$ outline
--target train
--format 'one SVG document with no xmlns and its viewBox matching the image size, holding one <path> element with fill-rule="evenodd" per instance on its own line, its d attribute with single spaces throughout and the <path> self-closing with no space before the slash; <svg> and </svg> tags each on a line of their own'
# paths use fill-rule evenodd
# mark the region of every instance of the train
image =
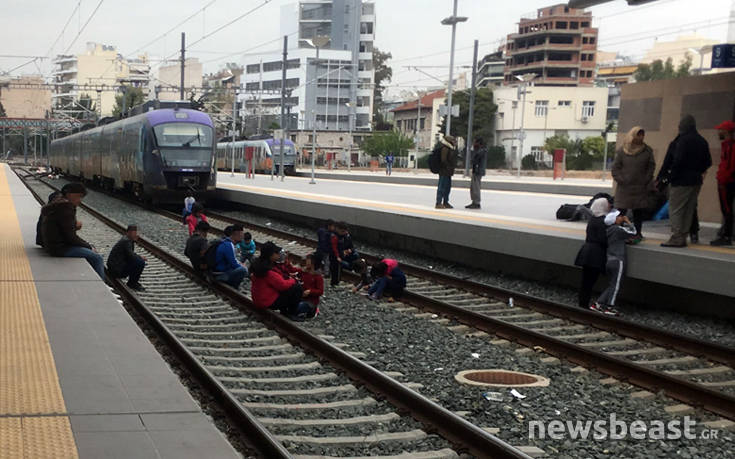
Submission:
<svg viewBox="0 0 735 459">
<path fill-rule="evenodd" d="M 233 170 L 233 155 L 234 157 L 234 170 L 244 172 L 248 169 L 249 160 L 251 159 L 253 172 L 258 173 L 270 173 L 272 165 L 276 172 L 280 171 L 280 158 L 281 140 L 269 138 L 267 139 L 254 139 L 231 142 L 221 142 L 217 144 L 216 153 L 216 164 L 218 170 L 229 171 Z M 285 140 L 284 145 L 284 173 L 288 175 L 294 174 L 298 155 L 295 144 L 290 140 Z"/>
<path fill-rule="evenodd" d="M 180 201 L 189 191 L 199 199 L 214 195 L 216 185 L 214 123 L 207 114 L 196 110 L 175 107 L 152 110 L 53 140 L 49 149 L 49 164 L 54 172 L 69 175 L 111 190 L 124 190 L 144 200 L 160 203 Z"/>
</svg>

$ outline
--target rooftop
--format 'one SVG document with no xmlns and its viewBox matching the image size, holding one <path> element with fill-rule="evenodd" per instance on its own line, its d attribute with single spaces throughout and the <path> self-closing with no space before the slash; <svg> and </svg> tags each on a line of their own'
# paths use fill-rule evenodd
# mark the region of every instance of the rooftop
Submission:
<svg viewBox="0 0 735 459">
<path fill-rule="evenodd" d="M 447 90 L 441 89 L 427 94 L 421 97 L 421 107 L 433 107 L 433 101 L 438 98 L 444 98 Z M 418 100 L 414 100 L 406 103 L 392 110 L 390 110 L 394 112 L 411 111 L 418 109 Z"/>
</svg>

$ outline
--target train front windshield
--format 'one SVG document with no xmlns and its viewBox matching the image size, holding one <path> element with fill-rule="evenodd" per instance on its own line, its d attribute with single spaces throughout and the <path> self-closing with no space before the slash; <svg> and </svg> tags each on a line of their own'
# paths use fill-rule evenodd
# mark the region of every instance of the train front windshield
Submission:
<svg viewBox="0 0 735 459">
<path fill-rule="evenodd" d="M 213 134 L 211 127 L 194 123 L 169 123 L 158 125 L 153 128 L 164 165 L 168 167 L 209 168 L 212 158 Z"/>
</svg>

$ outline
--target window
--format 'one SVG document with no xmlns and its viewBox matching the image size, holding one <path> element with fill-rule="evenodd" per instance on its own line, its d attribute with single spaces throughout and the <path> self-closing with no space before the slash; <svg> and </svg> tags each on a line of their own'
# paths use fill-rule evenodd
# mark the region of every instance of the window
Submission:
<svg viewBox="0 0 735 459">
<path fill-rule="evenodd" d="M 585 28 L 589 28 L 590 26 L 590 22 L 582 22 L 581 25 L 581 27 Z"/>
<path fill-rule="evenodd" d="M 570 29 L 579 29 L 579 22 L 575 21 L 571 21 L 573 22 L 570 22 Z"/>
<path fill-rule="evenodd" d="M 159 147 L 208 147 L 212 145 L 212 129 L 208 126 L 191 123 L 168 123 L 158 125 L 154 127 L 155 136 Z"/>
<path fill-rule="evenodd" d="M 556 29 L 567 29 L 568 27 L 568 23 L 565 21 L 557 21 L 556 24 Z"/>
<path fill-rule="evenodd" d="M 561 106 L 565 106 L 567 107 L 571 106 L 571 101 L 569 100 L 559 100 L 558 102 L 558 106 L 563 107 Z"/>
<path fill-rule="evenodd" d="M 585 118 L 589 118 L 594 116 L 595 112 L 595 101 L 585 101 L 583 102 L 582 113 L 582 117 Z"/>
<path fill-rule="evenodd" d="M 260 64 L 251 64 L 246 67 L 246 71 L 248 74 L 259 73 L 260 71 Z"/>
<path fill-rule="evenodd" d="M 362 14 L 367 16 L 370 15 L 374 15 L 374 4 L 367 3 L 362 5 Z"/>
<path fill-rule="evenodd" d="M 396 122 L 396 126 L 399 131 L 401 130 L 402 126 L 402 120 L 397 120 Z"/>
<path fill-rule="evenodd" d="M 360 33 L 363 34 L 372 35 L 373 33 L 373 23 L 371 22 L 362 22 L 360 26 Z"/>
<path fill-rule="evenodd" d="M 545 151 L 543 146 L 532 146 L 531 149 L 531 154 L 537 162 L 543 162 L 544 160 L 544 155 Z"/>
<path fill-rule="evenodd" d="M 421 118 L 420 121 L 420 130 L 424 130 L 425 128 L 425 123 L 426 119 L 425 118 Z"/>
<path fill-rule="evenodd" d="M 589 44 L 595 44 L 596 40 L 596 38 L 594 37 L 589 37 Z"/>
<path fill-rule="evenodd" d="M 538 117 L 546 117 L 548 114 L 548 101 L 545 100 L 543 101 L 540 100 L 535 102 L 535 116 Z"/>
</svg>

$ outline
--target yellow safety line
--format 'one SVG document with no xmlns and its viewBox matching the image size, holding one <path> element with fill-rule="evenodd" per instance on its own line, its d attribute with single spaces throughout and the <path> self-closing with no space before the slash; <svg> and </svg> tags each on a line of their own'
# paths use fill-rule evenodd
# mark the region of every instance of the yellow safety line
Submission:
<svg viewBox="0 0 735 459">
<path fill-rule="evenodd" d="M 330 195 L 277 189 L 262 187 L 220 182 L 217 187 L 228 188 L 234 188 L 263 194 L 304 199 L 317 198 L 319 202 L 356 206 L 367 206 L 379 209 L 394 211 L 400 214 L 411 213 L 435 217 L 445 218 L 450 215 L 454 220 L 460 220 L 471 222 L 489 223 L 499 225 L 512 226 L 549 232 L 579 235 L 584 235 L 586 230 L 528 222 L 521 219 L 516 219 L 469 215 L 457 211 L 445 210 L 438 211 L 430 209 L 389 204 L 368 200 L 349 198 L 340 198 Z M 696 250 L 722 254 L 735 254 L 732 249 L 702 245 L 691 246 L 689 250 Z M 648 238 L 641 243 L 650 247 L 658 246 L 663 239 Z"/>
<path fill-rule="evenodd" d="M 66 409 L 38 297 L 28 259 L 26 255 L 19 223 L 8 184 L 5 167 L 0 167 L 0 214 L 6 217 L 0 228 L 0 458 L 40 458 L 53 457 L 76 458 L 78 454 Z"/>
</svg>

